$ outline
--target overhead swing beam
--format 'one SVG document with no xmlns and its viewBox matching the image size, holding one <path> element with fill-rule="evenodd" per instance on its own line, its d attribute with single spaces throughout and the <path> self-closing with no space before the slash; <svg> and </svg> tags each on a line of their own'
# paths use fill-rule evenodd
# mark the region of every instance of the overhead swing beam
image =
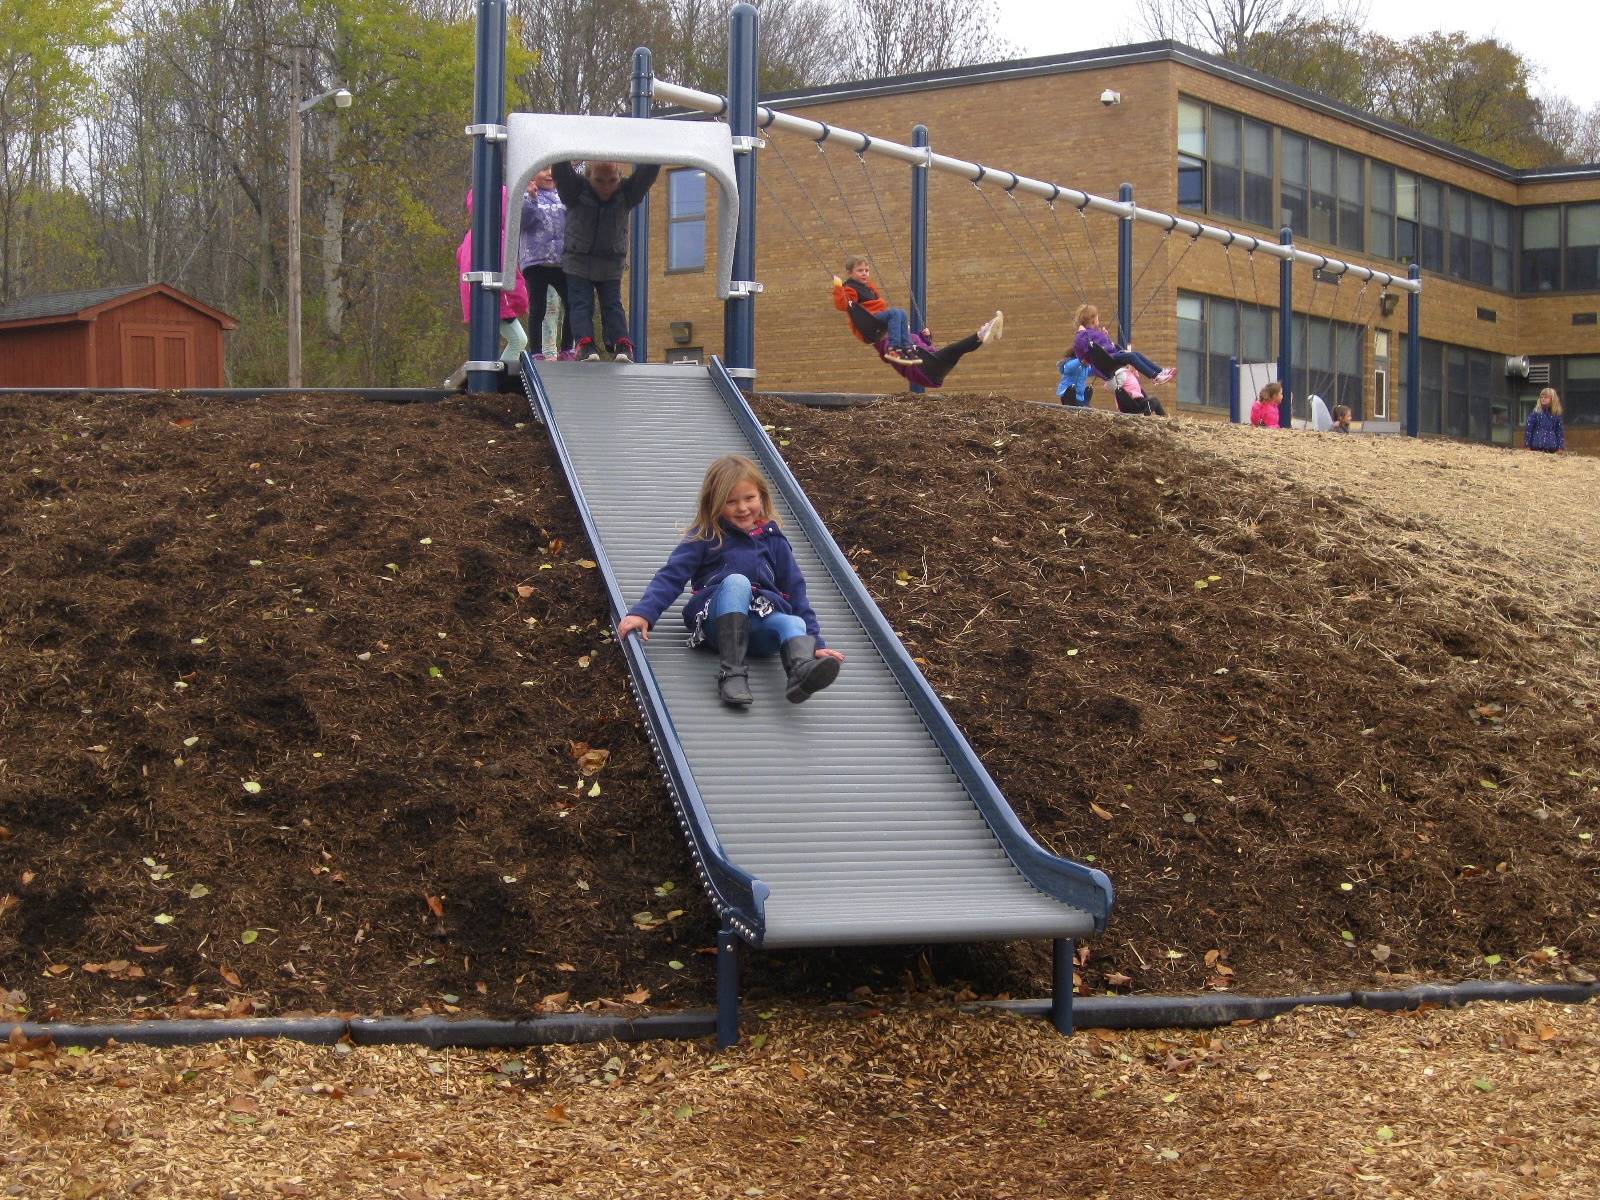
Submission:
<svg viewBox="0 0 1600 1200">
<path fill-rule="evenodd" d="M 1282 260 L 1303 263 L 1333 274 L 1351 274 L 1360 279 L 1414 294 L 1421 294 L 1421 279 L 1397 276 L 1353 263 L 1184 218 L 945 155 L 796 116 L 757 105 L 758 128 L 784 130 L 819 142 L 836 140 L 857 154 L 877 153 L 906 163 L 957 174 L 978 186 L 991 181 L 1009 193 L 1026 192 L 1052 203 L 1062 199 L 1081 211 L 1092 210 L 1153 225 L 1168 231 L 1244 248 Z M 679 106 L 718 116 L 726 114 L 729 105 L 723 97 L 665 82 L 658 78 L 653 81 L 653 98 L 660 103 Z"/>
</svg>

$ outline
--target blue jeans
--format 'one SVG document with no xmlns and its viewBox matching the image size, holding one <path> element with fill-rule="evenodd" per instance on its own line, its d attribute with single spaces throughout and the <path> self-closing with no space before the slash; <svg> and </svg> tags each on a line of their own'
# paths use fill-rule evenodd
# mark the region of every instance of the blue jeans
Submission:
<svg viewBox="0 0 1600 1200">
<path fill-rule="evenodd" d="M 891 348 L 904 348 L 913 346 L 908 315 L 904 308 L 892 307 L 877 315 L 885 322 L 887 339 Z"/>
<path fill-rule="evenodd" d="M 1147 378 L 1153 379 L 1161 373 L 1161 368 L 1142 353 L 1132 350 L 1123 350 L 1119 349 L 1110 354 L 1110 359 L 1119 366 L 1132 366 L 1141 374 Z"/>
<path fill-rule="evenodd" d="M 805 623 L 799 616 L 776 612 L 764 618 L 750 613 L 748 654 L 752 656 L 769 656 L 775 654 L 784 642 L 806 634 Z M 707 646 L 717 649 L 717 619 L 728 614 L 748 612 L 753 592 L 750 580 L 742 574 L 731 574 L 721 582 L 707 608 Z"/>
<path fill-rule="evenodd" d="M 567 302 L 570 315 L 571 333 L 576 341 L 595 338 L 594 316 L 596 292 L 598 294 L 605 345 L 614 350 L 619 340 L 627 338 L 628 326 L 621 293 L 621 280 L 592 280 L 567 274 Z"/>
</svg>

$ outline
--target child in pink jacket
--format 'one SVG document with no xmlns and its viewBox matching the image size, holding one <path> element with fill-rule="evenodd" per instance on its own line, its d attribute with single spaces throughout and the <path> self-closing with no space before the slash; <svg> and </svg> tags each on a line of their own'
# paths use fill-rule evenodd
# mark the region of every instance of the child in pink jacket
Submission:
<svg viewBox="0 0 1600 1200">
<path fill-rule="evenodd" d="M 1281 404 L 1283 390 L 1281 384 L 1269 381 L 1261 390 L 1250 412 L 1250 425 L 1276 429 L 1280 428 Z"/>
<path fill-rule="evenodd" d="M 529 311 L 529 296 L 526 282 L 521 272 L 513 270 L 509 275 L 516 280 L 514 289 L 501 291 L 499 311 L 501 334 L 508 343 L 500 359 L 515 371 L 522 350 L 526 347 L 528 339 L 519 318 Z M 472 270 L 473 241 L 470 223 L 473 207 L 473 197 L 469 189 L 466 200 L 469 228 L 457 250 L 458 275 L 464 276 Z M 470 324 L 471 284 L 463 280 L 460 285 L 463 322 Z M 502 237 L 505 217 L 506 189 L 502 186 Z"/>
</svg>

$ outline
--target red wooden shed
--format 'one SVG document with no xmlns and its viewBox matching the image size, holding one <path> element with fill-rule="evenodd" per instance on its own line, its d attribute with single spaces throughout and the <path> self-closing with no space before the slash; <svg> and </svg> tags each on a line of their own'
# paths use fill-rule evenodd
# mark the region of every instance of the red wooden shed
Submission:
<svg viewBox="0 0 1600 1200">
<path fill-rule="evenodd" d="M 134 284 L 26 298 L 0 307 L 0 387 L 75 388 L 214 388 L 223 386 L 224 331 L 239 328 L 237 319 L 167 285 Z"/>
</svg>

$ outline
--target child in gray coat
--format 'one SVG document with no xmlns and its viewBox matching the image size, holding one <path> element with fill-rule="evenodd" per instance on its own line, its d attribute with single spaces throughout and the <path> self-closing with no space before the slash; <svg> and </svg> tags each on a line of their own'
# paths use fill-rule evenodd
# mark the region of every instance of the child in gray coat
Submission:
<svg viewBox="0 0 1600 1200">
<path fill-rule="evenodd" d="M 557 190 L 567 209 L 563 261 L 567 282 L 567 299 L 577 358 L 597 362 L 601 356 L 595 337 L 594 308 L 598 294 L 604 344 L 619 362 L 632 362 L 634 347 L 627 335 L 628 325 L 620 291 L 628 251 L 629 215 L 643 200 L 660 172 L 659 165 L 640 165 L 624 180 L 621 163 L 597 160 L 587 164 L 586 174 L 580 176 L 571 163 L 559 162 L 552 166 Z"/>
</svg>

